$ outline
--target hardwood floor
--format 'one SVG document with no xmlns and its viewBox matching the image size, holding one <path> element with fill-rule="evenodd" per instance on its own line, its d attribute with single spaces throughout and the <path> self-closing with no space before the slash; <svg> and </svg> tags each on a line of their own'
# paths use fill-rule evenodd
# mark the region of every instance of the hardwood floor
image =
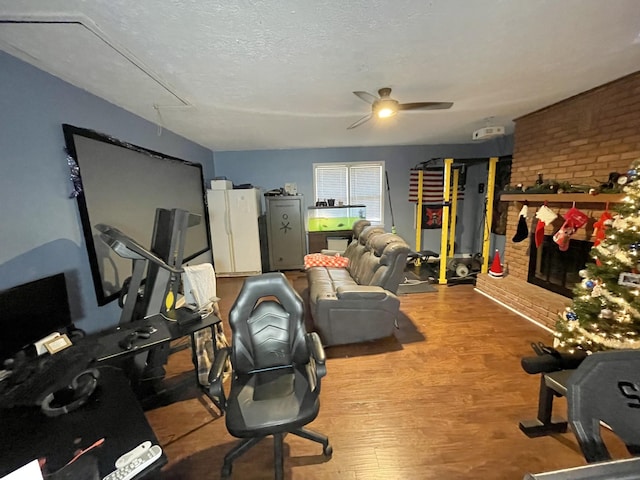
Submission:
<svg viewBox="0 0 640 480">
<path fill-rule="evenodd" d="M 586 464 L 572 433 L 529 440 L 518 428 L 519 420 L 535 417 L 539 377 L 525 374 L 520 365 L 520 357 L 532 354 L 530 342 L 550 342 L 550 334 L 475 292 L 472 285 L 437 286 L 437 292 L 401 295 L 401 319 L 394 337 L 370 343 L 326 348 L 328 375 L 323 379 L 320 415 L 309 427 L 328 435 L 334 451 L 332 459 L 324 459 L 321 445 L 289 435 L 285 439 L 285 478 L 290 479 L 345 479 L 349 480 L 382 479 L 522 479 L 527 472 L 535 473 Z M 180 392 L 181 400 L 146 412 L 169 460 L 162 473 L 164 479 L 192 479 L 219 478 L 223 457 L 236 441 L 226 431 L 224 419 L 193 386 L 193 379 Z M 233 479 L 273 479 L 272 440 L 266 439 L 234 463 Z M 189 349 L 171 355 L 167 370 L 167 383 L 194 378 Z M 222 316 L 224 321 L 244 279 L 218 279 Z M 304 274 L 296 272 L 287 275 L 300 292 L 306 285 Z M 566 416 L 564 399 L 557 399 L 557 413 Z M 624 449 L 607 438 L 618 457 Z"/>
</svg>

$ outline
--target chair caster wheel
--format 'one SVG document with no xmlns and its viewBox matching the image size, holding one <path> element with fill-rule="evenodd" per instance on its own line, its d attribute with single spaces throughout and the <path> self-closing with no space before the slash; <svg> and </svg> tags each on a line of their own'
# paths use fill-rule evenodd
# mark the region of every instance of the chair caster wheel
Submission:
<svg viewBox="0 0 640 480">
<path fill-rule="evenodd" d="M 331 445 L 328 445 L 323 448 L 323 454 L 328 457 L 331 457 L 333 452 L 333 449 Z"/>
<path fill-rule="evenodd" d="M 221 473 L 221 479 L 229 479 L 231 476 L 232 471 L 232 467 L 231 465 L 227 466 L 228 465 L 223 465 Z"/>
</svg>

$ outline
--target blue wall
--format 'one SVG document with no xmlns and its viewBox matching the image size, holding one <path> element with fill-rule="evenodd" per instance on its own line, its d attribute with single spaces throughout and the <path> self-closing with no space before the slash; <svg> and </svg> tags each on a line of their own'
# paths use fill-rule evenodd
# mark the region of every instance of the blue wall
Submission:
<svg viewBox="0 0 640 480">
<path fill-rule="evenodd" d="M 388 173 L 396 228 L 411 246 L 415 246 L 414 205 L 408 202 L 409 168 L 435 157 L 471 158 L 510 154 L 512 150 L 512 137 L 479 144 L 232 152 L 215 153 L 164 129 L 159 137 L 155 125 L 0 51 L 0 149 L 2 172 L 0 179 L 1 210 L 0 290 L 62 271 L 66 272 L 73 319 L 79 327 L 91 332 L 115 324 L 121 312 L 115 303 L 98 308 L 93 286 L 76 201 L 69 198 L 71 188 L 61 125 L 65 123 L 98 131 L 124 141 L 180 158 L 202 164 L 206 182 L 216 175 L 225 176 L 237 184 L 251 183 L 266 190 L 282 187 L 287 182 L 296 182 L 308 206 L 313 204 L 312 163 L 320 162 L 385 161 Z M 460 207 L 458 233 L 458 252 L 474 253 L 480 249 L 478 230 L 485 196 L 477 194 L 477 183 L 486 182 L 486 165 L 469 168 L 466 199 Z M 439 251 L 440 239 L 439 230 L 424 231 L 422 247 Z M 390 230 L 391 220 L 389 205 L 385 198 L 385 226 Z"/>
<path fill-rule="evenodd" d="M 283 187 L 285 183 L 293 182 L 297 184 L 298 192 L 304 195 L 306 207 L 314 205 L 313 190 L 313 163 L 377 161 L 384 161 L 388 173 L 394 217 L 397 233 L 407 240 L 411 247 L 415 249 L 415 204 L 409 202 L 409 170 L 418 164 L 433 158 L 451 157 L 455 159 L 497 156 L 511 154 L 511 138 L 503 138 L 475 144 L 384 147 L 370 147 L 230 152 L 214 152 L 215 175 L 228 177 L 235 184 L 249 183 L 266 190 Z M 481 233 L 477 230 L 482 221 L 485 194 L 478 194 L 478 183 L 487 182 L 487 164 L 479 164 L 469 168 L 464 202 L 459 203 L 456 253 L 475 253 L 481 250 Z M 440 252 L 440 230 L 424 230 L 422 236 L 422 248 Z M 392 222 L 389 204 L 385 196 L 385 227 L 390 230 Z"/>
<path fill-rule="evenodd" d="M 1 158 L 0 193 L 2 204 L 0 211 L 1 236 L 0 245 L 0 290 L 62 271 L 66 272 L 73 318 L 79 328 L 92 331 L 117 323 L 121 309 L 114 303 L 98 308 L 91 277 L 76 201 L 69 198 L 71 186 L 64 148 L 64 139 L 61 125 L 65 123 L 98 131 L 121 140 L 203 165 L 206 178 L 213 177 L 213 158 L 210 150 L 165 130 L 158 137 L 157 126 L 0 51 L 0 154 Z"/>
</svg>

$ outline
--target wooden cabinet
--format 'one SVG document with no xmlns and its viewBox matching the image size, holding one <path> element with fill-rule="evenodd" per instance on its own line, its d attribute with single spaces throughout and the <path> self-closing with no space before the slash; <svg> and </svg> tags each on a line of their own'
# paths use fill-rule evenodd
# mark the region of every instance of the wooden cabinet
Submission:
<svg viewBox="0 0 640 480">
<path fill-rule="evenodd" d="M 309 253 L 320 253 L 324 249 L 328 249 L 328 239 L 331 238 L 345 239 L 350 242 L 353 233 L 349 230 L 343 230 L 341 231 L 332 231 L 312 232 L 308 232 L 308 247 Z"/>
</svg>

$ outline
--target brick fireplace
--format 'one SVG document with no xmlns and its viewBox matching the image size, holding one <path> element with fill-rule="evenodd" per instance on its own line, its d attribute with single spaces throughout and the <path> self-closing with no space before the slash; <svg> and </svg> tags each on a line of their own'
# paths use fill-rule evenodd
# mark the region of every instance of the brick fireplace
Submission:
<svg viewBox="0 0 640 480">
<path fill-rule="evenodd" d="M 610 172 L 626 172 L 632 160 L 640 158 L 640 71 L 580 94 L 515 120 L 514 149 L 511 179 L 511 184 L 533 185 L 541 172 L 545 181 L 553 180 L 575 184 L 595 186 L 607 180 Z M 532 238 L 516 243 L 511 240 L 517 228 L 518 216 L 524 200 L 528 201 L 529 207 L 527 222 L 530 233 L 535 229 L 535 211 L 544 203 L 541 196 L 523 194 L 518 201 L 509 200 L 505 250 L 501 257 L 505 273 L 503 278 L 497 279 L 484 274 L 479 275 L 476 286 L 477 290 L 546 328 L 553 329 L 558 313 L 571 303 L 571 299 L 527 282 Z M 593 224 L 605 209 L 604 196 L 578 196 L 575 206 L 590 216 L 589 223 L 575 233 L 572 239 L 592 241 Z M 561 215 L 574 205 L 560 193 L 547 200 L 547 205 L 560 215 L 552 225 L 546 226 L 545 235 L 551 235 L 563 225 Z"/>
</svg>

